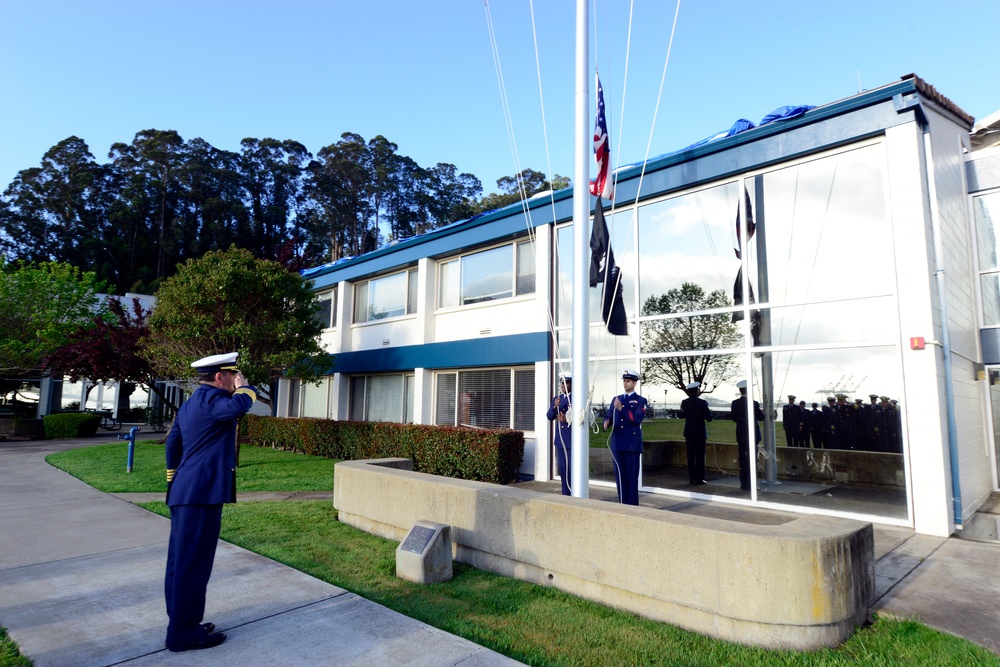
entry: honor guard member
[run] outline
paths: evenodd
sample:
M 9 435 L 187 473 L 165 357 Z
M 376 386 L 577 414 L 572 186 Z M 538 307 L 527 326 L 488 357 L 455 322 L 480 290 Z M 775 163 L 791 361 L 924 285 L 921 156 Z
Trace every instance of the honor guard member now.
M 806 401 L 799 401 L 799 409 L 801 417 L 801 426 L 799 430 L 799 435 L 798 446 L 806 448 L 810 447 L 811 423 L 811 415 L 806 405 Z
M 870 403 L 864 406 L 867 422 L 867 440 L 870 451 L 879 451 L 880 444 L 879 442 L 877 417 L 878 409 L 878 394 L 869 394 Z
M 630 370 L 625 370 L 622 375 L 624 393 L 614 398 L 604 420 L 603 425 L 606 430 L 613 425 L 610 447 L 613 460 L 620 504 L 638 505 L 638 482 L 643 448 L 641 424 L 645 416 L 647 400 L 635 392 L 635 385 L 639 378 L 638 374 Z
M 786 446 L 791 447 L 798 446 L 799 436 L 799 430 L 801 427 L 801 415 L 799 407 L 795 402 L 796 395 L 788 395 L 788 402 L 782 406 L 782 422 L 786 437 Z
M 742 395 L 731 403 L 731 419 L 736 422 L 736 435 L 738 447 L 741 491 L 749 491 L 751 487 L 750 469 L 751 461 L 749 439 L 749 425 L 747 421 L 747 380 L 741 380 L 736 385 Z M 764 420 L 765 416 L 758 401 L 754 400 L 753 404 L 755 445 L 761 441 L 761 434 L 758 422 Z
M 824 429 L 823 438 L 823 446 L 827 449 L 834 449 L 838 448 L 837 437 L 837 415 L 836 398 L 830 395 L 827 399 L 827 405 L 822 408 Z
M 814 448 L 823 448 L 824 444 L 823 440 L 825 427 L 824 422 L 824 415 L 820 410 L 818 404 L 814 402 L 810 411 L 810 421 L 811 435 Z
M 169 623 L 165 645 L 171 652 L 209 648 L 224 642 L 226 635 L 216 631 L 213 623 L 203 623 L 206 595 L 220 533 L 223 504 L 235 502 L 235 457 L 237 420 L 249 411 L 257 396 L 257 390 L 249 385 L 236 366 L 237 352 L 206 357 L 191 364 L 196 370 L 199 386 L 181 407 L 166 440 L 167 502 L 172 516 L 164 588 Z
M 868 429 L 867 414 L 864 403 L 862 398 L 855 398 L 854 413 L 854 418 L 856 437 L 856 449 L 863 451 L 872 451 L 868 441 Z
M 554 421 L 556 425 L 553 443 L 556 454 L 563 495 L 571 495 L 570 460 L 571 462 L 571 424 L 568 418 L 568 413 L 572 404 L 571 394 L 572 390 L 572 377 L 570 373 L 565 373 L 560 377 L 561 392 L 553 398 L 546 415 L 549 421 Z
M 847 403 L 848 395 L 839 392 L 836 396 L 837 402 L 835 408 L 837 449 L 852 450 L 856 449 L 856 433 L 854 411 L 853 407 Z
M 681 402 L 680 407 L 684 415 L 685 423 L 683 434 L 686 442 L 689 481 L 691 485 L 705 485 L 705 454 L 707 438 L 707 431 L 706 422 L 712 421 L 712 415 L 707 402 L 700 398 L 700 382 L 695 381 L 688 384 L 685 390 L 688 397 Z

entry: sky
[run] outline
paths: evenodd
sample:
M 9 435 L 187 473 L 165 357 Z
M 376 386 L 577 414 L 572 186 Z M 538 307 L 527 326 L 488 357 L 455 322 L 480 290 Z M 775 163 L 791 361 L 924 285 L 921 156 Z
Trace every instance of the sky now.
M 47 149 L 74 134 L 86 141 L 97 161 L 105 164 L 112 143 L 130 143 L 137 132 L 148 129 L 175 130 L 186 140 L 200 137 L 217 148 L 236 151 L 245 137 L 299 140 L 314 154 L 350 131 L 369 140 L 380 133 L 423 167 L 446 162 L 481 179 L 485 193 L 497 191 L 496 180 L 524 168 L 573 176 L 575 2 L 563 0 L 381 0 L 271 0 L 0 0 L 0 191 L 23 169 L 38 166 Z M 1000 40 L 995 39 L 992 16 L 996 0 L 900 0 L 768 3 L 681 0 L 672 47 L 670 37 L 676 6 L 672 0 L 595 0 L 591 6 L 590 73 L 598 66 L 606 97 L 613 166 L 680 149 L 728 127 L 740 117 L 754 122 L 783 105 L 820 105 L 893 82 L 913 71 L 978 120 L 1000 109 Z M 590 135 L 597 87 L 590 81 Z

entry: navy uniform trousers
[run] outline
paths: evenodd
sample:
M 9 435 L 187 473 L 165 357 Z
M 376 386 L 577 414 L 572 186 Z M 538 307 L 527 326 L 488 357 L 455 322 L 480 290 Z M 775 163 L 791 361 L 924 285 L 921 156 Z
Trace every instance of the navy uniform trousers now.
M 170 620 L 167 633 L 171 644 L 186 644 L 197 640 L 206 605 L 206 591 L 213 567 L 215 553 L 221 530 L 222 504 L 207 505 L 181 505 L 170 507 L 171 525 L 164 589 L 167 613 Z
M 212 571 L 217 543 L 220 535 L 223 503 L 235 502 L 235 448 L 237 419 L 247 413 L 257 396 L 254 387 L 240 387 L 233 396 L 223 389 L 203 384 L 182 405 L 166 441 L 166 459 L 168 484 L 167 501 L 171 514 L 171 527 L 164 584 L 165 603 L 169 621 L 166 639 L 167 648 L 182 648 L 205 638 L 205 629 L 201 624 L 204 616 L 207 585 Z

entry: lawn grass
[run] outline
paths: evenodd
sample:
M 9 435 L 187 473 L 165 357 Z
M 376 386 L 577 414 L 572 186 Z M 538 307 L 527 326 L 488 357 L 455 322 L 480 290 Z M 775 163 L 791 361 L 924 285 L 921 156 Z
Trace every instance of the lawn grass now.
M 0 667 L 31 667 L 32 663 L 29 659 L 21 654 L 19 649 L 15 642 L 10 639 L 5 628 L 0 627 Z
M 456 563 L 452 582 L 422 586 L 395 578 L 395 542 L 385 540 L 338 522 L 331 502 L 287 502 L 227 504 L 223 518 L 223 539 L 280 562 L 434 626 L 532 665 L 825 665 L 971 665 L 1000 667 L 1000 656 L 967 641 L 913 622 L 879 618 L 869 627 L 861 628 L 842 647 L 811 652 L 777 651 L 746 647 L 716 640 L 572 596 L 555 589 L 533 585 Z M 289 491 L 283 469 L 301 467 L 300 476 L 315 466 L 314 481 L 304 491 L 332 482 L 332 461 L 244 446 L 242 456 L 245 463 L 256 461 L 255 490 Z M 91 483 L 85 468 L 104 468 L 86 460 L 109 456 L 102 446 L 78 449 L 76 456 L 51 455 L 48 460 L 59 467 L 70 464 L 79 478 Z M 161 502 L 142 504 L 147 509 L 166 515 L 167 507 Z M 117 455 L 111 455 L 115 466 L 124 469 Z M 125 473 L 100 473 L 113 479 Z M 162 469 L 162 445 L 157 465 Z M 133 489 L 148 492 L 157 488 Z
M 643 441 L 675 441 L 684 442 L 683 430 L 685 423 L 685 419 L 650 419 L 642 421 Z M 711 442 L 735 444 L 735 422 L 731 420 L 716 419 L 708 424 L 708 441 Z M 611 431 L 605 431 L 601 427 L 598 433 L 590 432 L 590 448 L 608 448 Z
M 111 493 L 150 492 L 165 492 L 165 445 L 150 441 L 140 441 L 135 444 L 132 474 L 126 472 L 128 442 L 116 442 L 68 450 L 50 455 L 46 461 L 100 490 Z M 287 492 L 306 491 L 333 491 L 334 460 L 319 457 L 273 450 L 268 448 L 246 446 L 241 448 L 237 480 L 237 493 L 261 491 Z

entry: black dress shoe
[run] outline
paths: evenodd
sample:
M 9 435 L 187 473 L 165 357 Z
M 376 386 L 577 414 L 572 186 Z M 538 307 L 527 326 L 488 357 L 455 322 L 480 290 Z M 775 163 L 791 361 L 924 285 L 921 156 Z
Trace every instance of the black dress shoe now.
M 197 650 L 211 648 L 216 646 L 224 642 L 226 638 L 225 634 L 221 632 L 217 632 L 208 635 L 201 639 L 185 645 L 179 646 L 168 646 L 167 648 L 172 652 L 180 652 L 190 650 Z

